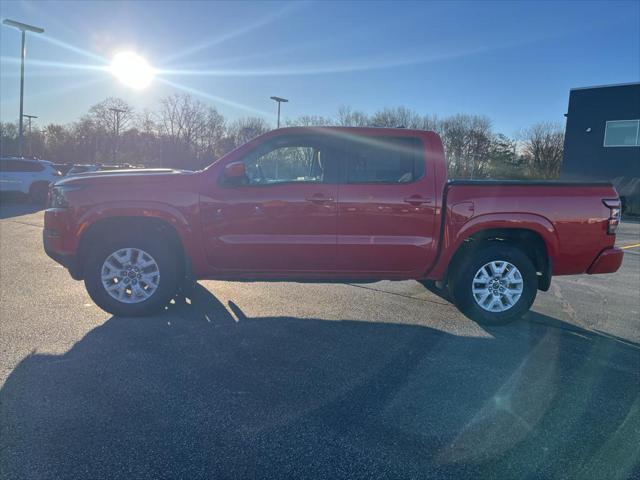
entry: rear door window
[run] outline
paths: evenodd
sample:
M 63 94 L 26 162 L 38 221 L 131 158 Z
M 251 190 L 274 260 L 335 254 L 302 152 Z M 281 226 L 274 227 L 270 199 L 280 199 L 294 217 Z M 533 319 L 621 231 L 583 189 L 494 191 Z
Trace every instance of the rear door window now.
M 0 161 L 0 170 L 7 172 L 21 173 L 30 172 L 39 172 L 44 170 L 44 166 L 37 162 L 32 162 L 16 159 L 4 159 Z
M 44 166 L 41 164 L 37 162 L 31 162 L 21 161 L 20 164 L 20 171 L 23 172 L 40 172 L 44 170 Z
M 17 172 L 24 171 L 21 168 L 21 161 L 12 159 L 2 159 L 0 162 L 0 170 L 4 172 Z
M 360 138 L 348 141 L 345 145 L 343 163 L 345 182 L 349 184 L 375 183 L 380 184 L 400 184 L 413 182 L 423 177 L 425 173 L 425 168 L 422 143 L 418 138 L 396 137 L 360 137 Z

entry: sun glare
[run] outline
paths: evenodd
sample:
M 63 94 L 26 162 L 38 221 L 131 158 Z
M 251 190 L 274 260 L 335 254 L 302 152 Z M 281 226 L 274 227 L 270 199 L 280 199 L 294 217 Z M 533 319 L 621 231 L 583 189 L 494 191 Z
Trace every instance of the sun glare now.
M 144 89 L 151 83 L 155 76 L 155 71 L 144 58 L 133 52 L 121 52 L 116 54 L 111 63 L 109 69 L 112 74 L 123 84 L 137 90 Z

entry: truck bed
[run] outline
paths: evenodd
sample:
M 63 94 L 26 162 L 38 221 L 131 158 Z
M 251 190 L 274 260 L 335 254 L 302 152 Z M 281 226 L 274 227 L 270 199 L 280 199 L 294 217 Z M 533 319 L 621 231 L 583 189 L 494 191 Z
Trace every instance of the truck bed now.
M 616 236 L 606 234 L 610 210 L 604 205 L 603 200 L 619 198 L 614 188 L 609 182 L 574 182 L 537 180 L 531 181 L 509 180 L 451 180 L 446 183 L 443 201 L 445 216 L 443 224 L 443 250 L 455 251 L 455 240 L 473 234 L 474 226 L 482 224 L 484 229 L 489 228 L 494 220 L 497 228 L 503 228 L 506 220 L 511 228 L 527 228 L 537 224 L 551 260 L 554 275 L 585 273 L 598 254 L 607 248 L 613 247 Z

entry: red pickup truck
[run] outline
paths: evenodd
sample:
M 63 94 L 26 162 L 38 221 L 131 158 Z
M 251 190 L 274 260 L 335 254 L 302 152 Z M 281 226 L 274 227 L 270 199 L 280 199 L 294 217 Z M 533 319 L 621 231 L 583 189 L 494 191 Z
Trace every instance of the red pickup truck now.
M 501 181 L 448 181 L 442 142 L 436 133 L 404 129 L 324 127 L 276 129 L 240 147 L 202 171 L 192 172 L 164 169 L 101 172 L 58 181 L 52 186 L 45 216 L 44 245 L 47 254 L 67 268 L 74 279 L 83 280 L 96 305 L 118 316 L 145 315 L 164 307 L 180 290 L 189 288 L 198 279 L 310 281 L 329 282 L 395 280 L 438 281 L 447 286 L 455 304 L 470 318 L 489 323 L 503 323 L 522 316 L 531 306 L 538 290 L 548 290 L 552 275 L 616 272 L 624 253 L 613 245 L 620 216 L 620 201 L 614 188 L 608 183 L 576 183 Z

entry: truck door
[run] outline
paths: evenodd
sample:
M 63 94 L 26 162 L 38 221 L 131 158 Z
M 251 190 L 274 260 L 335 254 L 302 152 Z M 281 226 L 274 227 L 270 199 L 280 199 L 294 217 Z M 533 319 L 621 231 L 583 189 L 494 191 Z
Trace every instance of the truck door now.
M 426 147 L 420 138 L 403 136 L 395 137 L 372 136 L 356 138 L 343 142 L 342 174 L 338 192 L 338 214 L 337 229 L 338 261 L 340 269 L 375 278 L 386 275 L 414 277 L 423 274 L 436 258 L 436 245 L 435 178 L 426 164 Z
M 246 180 L 238 185 L 215 185 L 215 194 L 202 201 L 202 220 L 208 259 L 215 271 L 254 273 L 327 271 L 335 269 L 336 261 L 337 177 L 329 149 L 319 137 L 288 134 L 270 139 L 242 158 L 246 171 Z

